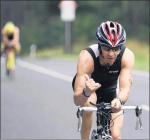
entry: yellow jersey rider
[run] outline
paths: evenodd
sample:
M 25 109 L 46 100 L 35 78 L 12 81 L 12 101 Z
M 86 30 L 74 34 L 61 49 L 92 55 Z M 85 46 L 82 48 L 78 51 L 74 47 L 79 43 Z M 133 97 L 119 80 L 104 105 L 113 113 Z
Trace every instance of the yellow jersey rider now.
M 20 43 L 20 31 L 18 27 L 16 26 L 15 25 L 13 22 L 7 22 L 2 29 L 1 33 L 2 35 L 1 50 L 1 52 L 5 51 L 8 47 L 14 47 L 15 51 L 16 55 L 17 54 L 19 53 L 21 48 Z

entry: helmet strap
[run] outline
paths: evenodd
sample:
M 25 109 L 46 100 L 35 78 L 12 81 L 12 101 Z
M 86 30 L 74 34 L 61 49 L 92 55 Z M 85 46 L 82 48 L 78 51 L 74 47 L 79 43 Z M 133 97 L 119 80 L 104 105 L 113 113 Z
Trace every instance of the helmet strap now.
M 98 42 L 98 49 L 100 53 L 101 55 L 102 53 L 102 52 L 100 44 Z
M 105 59 L 102 53 L 101 47 L 99 43 L 98 44 L 98 48 L 100 53 L 99 58 L 99 62 L 100 60 L 101 59 Z M 106 65 L 102 65 L 104 69 L 109 70 L 110 66 L 110 64 L 104 64 Z
M 103 58 L 101 47 L 99 43 L 98 44 L 98 49 L 100 53 L 100 58 L 101 56 L 104 60 L 104 56 Z

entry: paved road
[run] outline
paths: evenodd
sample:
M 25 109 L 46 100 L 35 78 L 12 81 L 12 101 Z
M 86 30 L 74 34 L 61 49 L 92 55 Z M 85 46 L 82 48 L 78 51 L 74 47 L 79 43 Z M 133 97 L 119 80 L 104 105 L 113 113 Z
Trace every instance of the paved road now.
M 9 139 L 70 139 L 78 139 L 81 137 L 77 131 L 76 107 L 73 103 L 71 83 L 71 79 L 74 75 L 76 70 L 76 62 L 59 60 L 33 60 L 27 59 L 26 62 L 19 61 L 17 66 L 16 71 L 15 79 L 11 80 L 6 77 L 4 71 L 4 66 L 2 62 L 1 71 L 1 134 L 2 138 Z M 149 139 L 149 111 L 143 111 L 143 130 L 134 130 L 135 122 L 135 117 L 132 111 L 125 112 L 125 124 L 123 129 L 122 136 L 125 139 Z M 140 104 L 149 105 L 149 79 L 147 74 L 139 74 L 134 73 L 134 81 L 131 95 L 127 104 L 132 105 Z

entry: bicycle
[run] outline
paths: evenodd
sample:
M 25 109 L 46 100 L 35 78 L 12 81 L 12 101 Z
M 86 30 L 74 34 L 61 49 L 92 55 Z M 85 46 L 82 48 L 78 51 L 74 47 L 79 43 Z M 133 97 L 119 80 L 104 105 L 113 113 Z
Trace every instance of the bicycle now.
M 6 67 L 5 65 L 6 69 L 6 75 L 11 78 L 14 77 L 15 65 L 16 65 L 15 58 L 16 57 L 15 54 L 15 50 L 13 46 L 7 46 L 5 50 L 5 52 L 6 58 L 5 56 L 6 60 Z
M 90 102 L 93 106 L 91 107 L 79 107 L 77 112 L 78 124 L 78 130 L 80 133 L 82 123 L 82 119 L 83 111 L 91 112 L 95 111 L 97 116 L 96 125 L 97 123 L 97 129 L 93 129 L 92 133 L 91 134 L 91 139 L 108 140 L 112 140 L 110 128 L 111 128 L 110 123 L 112 122 L 113 124 L 113 120 L 111 120 L 111 104 L 109 103 L 105 103 L 103 102 L 99 104 L 94 104 Z M 135 110 L 135 114 L 137 118 L 136 125 L 136 129 L 142 129 L 142 122 L 141 117 L 142 111 L 142 107 L 138 106 L 122 106 L 122 110 Z

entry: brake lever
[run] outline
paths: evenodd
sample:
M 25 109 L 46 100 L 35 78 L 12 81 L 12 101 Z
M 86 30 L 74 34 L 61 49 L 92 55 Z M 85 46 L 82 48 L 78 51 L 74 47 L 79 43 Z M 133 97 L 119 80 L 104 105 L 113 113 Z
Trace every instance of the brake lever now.
M 142 126 L 142 121 L 141 116 L 142 112 L 142 108 L 137 106 L 136 110 L 135 108 L 136 118 L 136 124 L 135 129 L 138 130 L 138 129 L 142 130 L 143 129 Z
M 138 130 L 138 129 L 142 130 L 143 129 L 142 126 L 142 122 L 141 117 L 137 117 L 136 122 L 136 124 L 135 129 Z
M 83 111 L 80 111 L 78 107 L 77 115 L 78 121 L 78 126 L 77 131 L 80 132 L 81 130 L 82 121 Z

